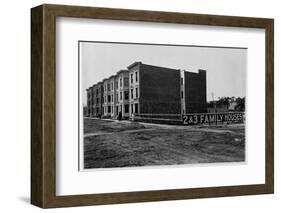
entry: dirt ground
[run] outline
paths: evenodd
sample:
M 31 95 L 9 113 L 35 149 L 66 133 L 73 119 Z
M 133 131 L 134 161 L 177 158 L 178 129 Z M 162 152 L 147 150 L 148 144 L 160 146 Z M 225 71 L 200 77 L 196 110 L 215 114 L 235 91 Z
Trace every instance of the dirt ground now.
M 138 166 L 167 165 L 205 163 L 232 162 L 241 162 L 245 160 L 245 125 L 233 125 L 214 127 L 216 126 L 199 127 L 179 126 L 152 124 L 124 121 L 101 120 L 85 118 L 84 121 L 84 165 L 85 169 L 92 168 L 134 167 Z

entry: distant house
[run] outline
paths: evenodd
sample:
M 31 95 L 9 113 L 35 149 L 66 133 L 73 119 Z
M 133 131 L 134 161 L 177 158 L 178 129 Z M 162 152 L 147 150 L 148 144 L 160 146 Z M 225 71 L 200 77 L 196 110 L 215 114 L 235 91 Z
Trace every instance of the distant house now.
M 231 101 L 229 104 L 228 111 L 235 111 L 237 106 L 237 102 L 235 101 Z

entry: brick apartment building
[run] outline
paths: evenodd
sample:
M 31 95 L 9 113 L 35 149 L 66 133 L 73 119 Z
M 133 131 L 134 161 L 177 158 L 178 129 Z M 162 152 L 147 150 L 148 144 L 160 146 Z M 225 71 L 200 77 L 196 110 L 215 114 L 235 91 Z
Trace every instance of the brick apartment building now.
M 115 96 L 115 101 L 116 99 L 115 108 L 115 112 L 113 116 L 117 116 L 119 112 L 121 112 L 123 117 L 129 118 L 129 75 L 128 70 L 120 70 L 116 75 Z
M 102 114 L 102 110 L 103 98 L 103 84 L 102 82 L 98 82 L 96 85 L 95 101 L 94 104 L 95 108 L 94 113 L 95 115 Z
M 87 114 L 90 116 L 95 114 L 94 112 L 93 99 L 92 101 L 93 97 L 93 86 L 90 87 L 86 89 L 87 95 Z
M 174 69 L 150 65 L 139 62 L 136 62 L 127 67 L 127 70 L 121 70 L 115 75 L 103 80 L 102 83 L 100 82 L 87 89 L 87 102 L 88 116 L 102 116 L 114 118 L 122 111 L 122 118 L 127 118 L 132 117 L 133 114 L 151 114 L 178 115 L 197 112 L 207 112 L 206 101 L 206 71 L 199 69 L 198 73 L 189 72 L 184 70 Z M 102 105 L 101 110 L 98 110 L 97 103 Z M 96 96 L 99 95 L 104 98 L 100 99 Z M 99 84 L 99 92 L 96 92 Z
M 109 79 L 103 79 L 102 84 L 103 89 L 103 93 L 102 110 L 101 114 L 105 116 L 110 116 L 111 112 L 111 108 L 110 105 L 111 101 L 110 96 L 110 88 Z

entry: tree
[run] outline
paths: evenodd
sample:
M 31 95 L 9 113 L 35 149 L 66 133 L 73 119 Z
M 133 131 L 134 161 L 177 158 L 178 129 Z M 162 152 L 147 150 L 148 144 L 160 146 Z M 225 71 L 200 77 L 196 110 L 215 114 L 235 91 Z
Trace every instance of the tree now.
M 240 111 L 245 111 L 245 97 L 241 98 L 239 96 L 236 100 L 237 106 L 236 104 L 235 110 Z
M 223 105 L 227 106 L 227 109 L 229 107 L 231 98 L 229 97 L 223 97 L 219 98 L 219 100 L 217 102 L 218 107 L 219 105 Z

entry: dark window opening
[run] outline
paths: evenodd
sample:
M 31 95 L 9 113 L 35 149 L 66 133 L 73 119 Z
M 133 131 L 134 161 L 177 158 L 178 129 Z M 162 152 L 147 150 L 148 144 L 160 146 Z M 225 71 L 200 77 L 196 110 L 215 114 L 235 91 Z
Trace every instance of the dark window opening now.
M 128 77 L 125 77 L 124 80 L 124 87 L 130 86 L 129 85 L 129 81 Z
M 127 100 L 129 99 L 129 91 L 125 91 L 124 94 L 124 99 Z
M 133 74 L 131 74 L 131 84 L 133 84 Z
M 137 99 L 138 97 L 138 88 L 136 88 L 136 95 L 135 95 Z
M 125 113 L 129 113 L 129 105 L 125 105 Z
M 138 113 L 138 104 L 135 104 L 135 113 Z

